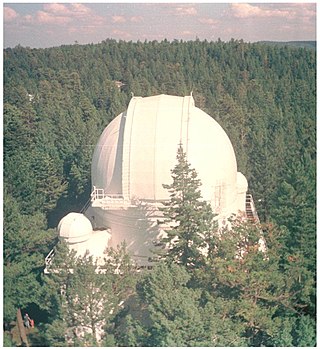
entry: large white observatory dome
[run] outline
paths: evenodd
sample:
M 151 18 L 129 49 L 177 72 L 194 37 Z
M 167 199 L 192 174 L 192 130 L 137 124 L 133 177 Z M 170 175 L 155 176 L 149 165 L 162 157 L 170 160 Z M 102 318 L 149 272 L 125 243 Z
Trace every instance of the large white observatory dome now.
M 247 184 L 245 177 L 237 171 L 237 165 L 234 150 L 226 133 L 214 119 L 194 105 L 194 100 L 192 96 L 181 97 L 165 95 L 148 97 L 132 97 L 127 110 L 116 117 L 104 130 L 95 148 L 92 163 L 92 184 L 94 189 L 91 196 L 92 202 L 91 206 L 85 213 L 95 227 L 111 228 L 111 246 L 115 247 L 123 240 L 127 241 L 129 251 L 136 256 L 148 256 L 154 238 L 159 232 L 154 224 L 150 224 L 152 214 L 141 207 L 146 204 L 156 207 L 169 198 L 169 193 L 162 184 L 172 184 L 171 171 L 177 163 L 176 157 L 179 144 L 181 144 L 189 162 L 198 174 L 202 184 L 201 188 L 202 198 L 211 203 L 214 212 L 218 215 L 218 219 L 223 219 L 239 211 L 245 211 Z
M 105 194 L 110 196 L 119 195 L 130 200 L 136 198 L 151 201 L 160 201 L 169 199 L 168 191 L 163 188 L 163 184 L 168 184 L 172 182 L 170 170 L 176 165 L 176 156 L 179 143 L 182 143 L 183 148 L 192 167 L 195 168 L 202 183 L 202 198 L 210 202 L 217 213 L 233 205 L 237 197 L 237 165 L 233 148 L 228 137 L 220 125 L 208 115 L 196 107 L 192 97 L 179 97 L 164 95 L 143 98 L 139 97 L 132 98 L 127 111 L 119 115 L 106 127 L 99 140 L 94 152 L 92 164 L 92 185 L 104 190 Z

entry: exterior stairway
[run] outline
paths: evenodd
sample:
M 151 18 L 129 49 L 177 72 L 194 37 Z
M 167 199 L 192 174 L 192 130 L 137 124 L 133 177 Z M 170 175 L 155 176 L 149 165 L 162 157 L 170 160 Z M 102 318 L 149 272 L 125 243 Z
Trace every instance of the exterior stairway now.
M 246 194 L 246 216 L 249 221 L 251 221 L 255 223 L 260 223 L 260 221 L 256 210 L 255 207 L 252 195 L 250 194 Z

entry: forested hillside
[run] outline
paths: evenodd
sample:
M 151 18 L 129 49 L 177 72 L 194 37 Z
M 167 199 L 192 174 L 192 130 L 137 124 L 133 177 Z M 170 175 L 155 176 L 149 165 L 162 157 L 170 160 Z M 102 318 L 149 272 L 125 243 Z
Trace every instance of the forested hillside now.
M 289 46 L 297 48 L 303 48 L 316 49 L 316 41 L 290 41 L 286 42 L 274 41 L 262 41 L 258 43 L 267 44 L 281 46 Z
M 263 293 L 261 297 L 267 297 L 273 312 L 269 320 L 277 323 L 278 335 L 266 322 L 256 326 L 245 326 L 246 315 L 236 313 L 235 302 L 227 303 L 242 286 L 239 280 L 230 282 L 217 272 L 214 282 L 220 284 L 219 297 L 212 299 L 217 293 L 210 293 L 209 282 L 199 275 L 202 284 L 197 288 L 192 286 L 193 275 L 178 266 L 162 266 L 144 278 L 140 275 L 137 280 L 124 282 L 149 308 L 158 301 L 157 293 L 163 286 L 168 296 L 177 288 L 191 305 L 165 303 L 169 307 L 182 307 L 179 320 L 166 328 L 170 341 L 160 337 L 160 330 L 155 327 L 150 333 L 130 314 L 119 313 L 109 317 L 110 326 L 106 332 L 105 345 L 170 345 L 177 346 L 187 344 L 175 333 L 186 321 L 194 323 L 193 332 L 198 322 L 205 323 L 204 333 L 211 327 L 224 326 L 216 336 L 216 342 L 208 340 L 200 342 L 201 333 L 188 344 L 197 346 L 206 345 L 240 346 L 245 345 L 289 346 L 294 345 L 315 345 L 315 341 L 316 207 L 316 55 L 315 49 L 273 45 L 261 43 L 251 44 L 240 41 L 221 42 L 193 41 L 131 42 L 108 40 L 98 44 L 64 46 L 46 49 L 32 49 L 19 46 L 4 50 L 4 197 L 4 322 L 8 330 L 19 307 L 25 311 L 33 311 L 41 332 L 36 339 L 43 345 L 65 344 L 61 338 L 54 337 L 53 333 L 62 313 L 58 312 L 56 295 L 48 296 L 48 280 L 43 277 L 44 257 L 57 242 L 55 228 L 62 217 L 71 211 L 80 211 L 88 199 L 91 191 L 90 170 L 92 153 L 98 138 L 104 128 L 113 118 L 126 109 L 132 93 L 136 96 L 147 96 L 159 94 L 189 95 L 192 90 L 196 106 L 213 117 L 227 132 L 235 150 L 239 170 L 247 177 L 261 221 L 278 240 L 274 244 L 277 268 L 269 263 L 269 278 L 275 271 L 274 278 L 263 284 L 275 284 L 273 298 Z M 291 295 L 296 301 L 284 307 L 290 311 L 283 311 L 277 302 L 285 296 L 275 290 L 281 282 L 293 290 Z M 281 269 L 285 274 L 289 271 L 297 280 L 288 286 L 289 279 L 280 281 Z M 251 316 L 263 318 L 271 310 L 267 306 Z M 150 311 L 154 319 L 160 318 L 155 305 Z M 126 326 L 126 336 L 118 334 L 120 326 Z M 221 296 L 223 290 L 234 295 L 228 299 Z M 217 317 L 224 312 L 226 321 L 222 322 Z M 266 276 L 254 271 L 260 281 Z M 208 307 L 200 308 L 204 298 Z M 211 321 L 208 314 L 215 314 Z M 246 272 L 238 271 L 244 277 Z M 240 320 L 234 324 L 237 315 Z

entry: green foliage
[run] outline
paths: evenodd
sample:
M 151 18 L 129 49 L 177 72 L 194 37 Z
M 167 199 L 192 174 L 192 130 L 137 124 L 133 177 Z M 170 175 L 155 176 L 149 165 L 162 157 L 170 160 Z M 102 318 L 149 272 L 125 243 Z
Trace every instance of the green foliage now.
M 50 267 L 51 274 L 45 277 L 46 293 L 43 297 L 47 300 L 48 308 L 52 316 L 51 323 L 46 326 L 46 340 L 51 347 L 57 340 L 61 345 L 66 344 L 96 346 L 102 335 L 106 334 L 107 340 L 110 344 L 111 337 L 107 334 L 112 326 L 112 320 L 121 309 L 119 303 L 129 297 L 131 288 L 135 287 L 135 277 L 132 273 L 132 263 L 124 245 L 115 250 L 110 251 L 108 259 L 102 264 L 89 255 L 77 258 L 74 251 L 70 251 L 63 241 L 57 245 L 53 261 Z M 59 330 L 63 330 L 63 336 Z
M 186 285 L 190 277 L 184 268 L 174 264 L 168 265 L 162 263 L 157 266 L 153 272 L 142 281 L 138 288 L 142 301 L 147 304 L 149 314 L 152 324 L 148 330 L 149 334 L 146 345 L 151 346 L 195 346 L 208 345 L 208 340 L 204 329 L 200 311 L 198 306 L 200 296 L 199 292 L 188 288 Z
M 288 266 L 283 270 L 281 250 L 278 231 L 273 227 L 265 227 L 262 234 L 261 227 L 247 223 L 243 223 L 233 220 L 231 229 L 226 229 L 217 241 L 216 249 L 210 259 L 206 276 L 207 284 L 211 289 L 212 297 L 221 297 L 233 306 L 234 317 L 245 326 L 244 336 L 250 346 L 276 345 L 289 346 L 293 343 L 293 331 L 295 318 L 301 308 L 306 307 L 300 300 L 311 292 L 312 276 L 305 273 L 303 282 L 299 277 L 299 273 L 303 273 L 304 269 L 295 265 Z
M 181 152 L 182 167 L 174 172 L 176 188 L 169 185 L 172 200 L 166 208 L 166 219 L 179 222 L 168 235 L 169 259 L 187 267 L 190 280 L 177 286 L 190 303 L 190 307 L 177 297 L 168 293 L 167 309 L 172 304 L 182 311 L 174 320 L 161 317 L 160 310 L 147 305 L 148 312 L 153 312 L 154 325 L 146 324 L 134 313 L 118 313 L 119 320 L 113 319 L 106 328 L 104 342 L 108 345 L 149 345 L 152 338 L 154 345 L 178 343 L 217 346 L 243 346 L 248 345 L 293 346 L 315 345 L 316 281 L 316 190 L 316 55 L 314 49 L 259 43 L 250 44 L 239 40 L 208 42 L 194 41 L 130 42 L 106 40 L 96 45 L 74 45 L 46 49 L 12 48 L 4 49 L 4 165 L 4 322 L 13 320 L 18 306 L 26 307 L 33 302 L 48 312 L 47 343 L 65 346 L 62 301 L 57 287 L 70 278 L 70 268 L 75 268 L 74 256 L 55 258 L 60 264 L 61 274 L 41 278 L 45 256 L 55 243 L 55 233 L 49 229 L 46 219 L 50 217 L 50 226 L 56 226 L 60 218 L 72 209 L 81 209 L 90 194 L 90 166 L 93 149 L 104 127 L 127 106 L 132 93 L 143 96 L 163 93 L 185 95 L 193 91 L 196 105 L 216 119 L 227 132 L 235 149 L 239 170 L 245 174 L 256 202 L 260 220 L 266 223 L 273 222 L 282 228 L 266 229 L 267 258 L 255 248 L 259 229 L 241 225 L 223 235 L 229 238 L 217 240 L 210 223 L 210 213 L 199 197 L 197 178 Z M 123 299 L 127 289 L 133 296 L 135 280 L 130 264 L 123 259 L 124 272 L 111 279 L 119 298 Z M 204 333 L 203 342 L 187 340 L 187 334 L 178 327 L 184 325 L 184 317 L 199 325 L 194 334 Z M 241 235 L 253 244 L 241 263 L 234 256 L 234 247 L 243 243 Z M 84 275 L 87 266 L 83 260 L 72 283 L 78 287 L 91 280 Z M 155 271 L 165 278 L 185 274 L 185 268 L 179 270 Z M 121 337 L 116 328 L 122 320 L 129 330 Z M 206 260 L 198 251 L 205 246 L 209 252 Z M 109 261 L 105 267 L 109 276 L 114 267 Z M 74 341 L 74 345 L 91 344 L 89 337 L 82 342 Z M 184 205 L 179 190 L 187 190 Z M 117 79 L 125 84 L 121 88 L 115 87 Z M 160 302 L 160 292 L 152 297 Z M 184 187 L 183 172 L 189 184 Z M 175 291 L 167 285 L 169 293 Z
M 11 337 L 11 336 L 8 332 L 4 332 L 3 339 L 3 347 L 14 347 L 18 345 L 15 343 Z
M 316 346 L 317 342 L 316 338 L 315 321 L 314 319 L 308 316 L 303 316 L 298 319 L 296 323 L 296 327 L 294 329 L 294 340 L 293 344 L 296 346 L 303 347 L 312 347 Z
M 56 347 L 63 347 L 67 346 L 65 335 L 66 334 L 68 329 L 66 323 L 63 319 L 59 318 L 55 320 L 50 324 L 45 325 L 45 339 L 47 343 L 48 346 L 54 345 Z
M 17 147 L 32 148 L 34 132 L 32 122 L 30 126 L 30 124 L 24 115 L 24 111 L 16 106 L 8 103 L 5 103 L 3 107 L 3 114 L 4 118 L 3 131 L 5 135 L 4 142 L 4 157 L 6 161 L 17 151 Z
M 148 333 L 143 327 L 138 320 L 133 319 L 132 315 L 130 314 L 123 318 L 123 322 L 117 332 L 116 338 L 116 342 L 117 346 L 136 347 L 140 346 L 147 342 L 146 338 L 148 337 Z M 115 344 L 113 342 L 113 347 Z
M 218 296 L 217 294 L 211 295 L 208 291 L 204 291 L 202 295 L 201 302 L 205 304 L 202 311 L 203 322 L 206 334 L 210 341 L 208 342 L 208 346 L 230 347 L 237 347 L 248 346 L 248 340 L 244 335 L 245 329 L 245 325 L 237 316 L 237 309 L 236 302 L 231 302 L 223 296 Z
M 4 272 L 4 316 L 5 322 L 9 322 L 15 319 L 16 313 L 18 307 L 25 307 L 31 303 L 38 304 L 41 308 L 42 302 L 41 297 L 42 285 L 39 279 L 44 267 L 44 257 L 49 251 L 49 246 L 52 244 L 55 233 L 51 230 L 46 230 L 45 217 L 39 212 L 35 213 L 31 216 L 21 214 L 17 203 L 10 195 L 5 192 L 4 197 Z
M 166 245 L 166 259 L 176 262 L 190 269 L 196 269 L 202 266 L 204 256 L 202 252 L 207 246 L 206 242 L 206 238 L 213 228 L 213 216 L 210 205 L 201 199 L 200 181 L 197 177 L 196 171 L 192 169 L 183 150 L 182 145 L 179 145 L 177 156 L 177 164 L 172 171 L 173 184 L 169 185 L 162 185 L 170 192 L 170 201 L 165 203 L 163 208 L 164 222 L 171 225 L 167 231 L 167 236 L 163 240 Z

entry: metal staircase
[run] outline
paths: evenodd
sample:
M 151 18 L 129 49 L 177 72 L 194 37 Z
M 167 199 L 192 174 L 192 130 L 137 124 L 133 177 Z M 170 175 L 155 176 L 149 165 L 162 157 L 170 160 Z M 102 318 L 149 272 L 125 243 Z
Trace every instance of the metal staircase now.
M 245 206 L 246 212 L 246 216 L 249 221 L 256 223 L 260 223 L 260 221 L 256 210 L 255 207 L 252 195 L 250 194 L 246 194 L 246 201 Z
M 50 273 L 49 269 L 52 263 L 55 253 L 55 246 L 49 253 L 46 257 L 45 260 L 45 267 L 44 272 L 45 274 L 49 274 Z

